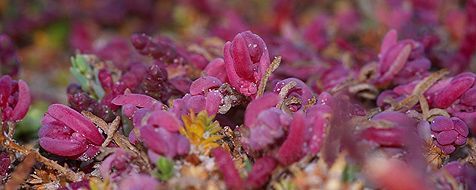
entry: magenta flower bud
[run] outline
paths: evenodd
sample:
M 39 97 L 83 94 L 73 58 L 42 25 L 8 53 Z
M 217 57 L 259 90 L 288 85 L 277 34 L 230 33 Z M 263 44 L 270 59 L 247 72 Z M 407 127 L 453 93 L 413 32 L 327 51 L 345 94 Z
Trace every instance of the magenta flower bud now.
M 180 120 L 177 119 L 174 114 L 166 111 L 160 110 L 158 110 L 151 113 L 147 121 L 147 124 L 160 127 L 165 129 L 171 132 L 178 132 L 181 124 Z
M 475 77 L 470 75 L 465 75 L 464 73 L 454 77 L 447 86 L 432 94 L 431 94 L 429 102 L 430 102 L 431 106 L 439 108 L 446 108 L 453 104 L 456 100 L 460 98 L 465 92 L 473 86 L 475 79 Z
M 251 188 L 256 189 L 261 187 L 266 184 L 266 183 L 269 179 L 274 169 L 276 168 L 277 164 L 275 160 L 272 157 L 266 156 L 265 157 L 259 158 L 254 164 L 251 171 L 250 171 L 248 176 L 246 182 Z
M 129 93 L 130 94 L 126 94 L 120 95 L 114 98 L 111 102 L 116 105 L 122 106 L 128 104 L 135 105 L 133 106 L 144 108 L 152 108 L 155 104 L 159 104 L 161 105 L 163 104 L 159 101 L 149 96 L 141 94 L 137 94 Z
M 460 101 L 462 104 L 470 106 L 476 106 L 476 87 L 473 87 L 469 89 L 461 96 Z
M 131 163 L 133 158 L 130 154 L 122 149 L 117 148 L 115 152 L 106 158 L 101 164 L 99 168 L 100 173 L 102 177 L 106 179 L 107 178 L 111 179 L 112 181 L 116 181 L 135 173 L 138 173 L 137 168 L 138 170 L 138 166 L 134 167 L 135 166 Z
M 305 154 L 303 150 L 305 142 L 304 136 L 306 132 L 305 130 L 306 128 L 303 113 L 299 112 L 295 112 L 293 120 L 290 126 L 289 133 L 285 140 L 279 149 L 277 155 L 277 159 L 282 165 L 286 166 L 300 160 Z
M 287 114 L 274 107 L 260 112 L 252 124 L 253 125 L 247 126 L 249 129 L 249 135 L 242 139 L 244 145 L 246 145 L 252 150 L 257 151 L 262 150 L 267 147 L 276 143 L 278 139 L 279 139 L 285 135 L 284 130 L 288 127 L 291 122 L 292 118 Z
M 372 127 L 365 129 L 361 134 L 362 138 L 366 140 L 374 142 L 380 145 L 380 146 L 389 147 L 402 147 L 403 145 L 403 130 L 400 129 L 395 127 L 391 128 L 379 128 Z
M 222 148 L 216 148 L 212 150 L 212 154 L 215 160 L 215 162 L 219 169 L 223 177 L 225 182 L 228 189 L 237 190 L 244 189 L 244 185 L 243 180 L 240 176 L 239 172 L 236 168 L 231 156 L 231 155 Z
M 140 134 L 143 141 L 148 148 L 154 152 L 158 154 L 166 156 L 170 158 L 173 158 L 177 156 L 181 156 L 187 154 L 190 149 L 190 145 L 187 139 L 183 136 L 178 133 L 174 133 L 160 127 L 155 129 L 152 125 L 147 125 L 140 128 Z
M 31 103 L 31 98 L 30 91 L 28 86 L 25 82 L 21 80 L 17 81 L 12 80 L 10 76 L 5 75 L 0 78 L 0 110 L 2 110 L 0 117 L 0 121 L 11 121 L 16 122 L 24 118 L 28 111 Z
M 386 86 L 393 83 L 396 84 L 405 84 L 422 78 L 428 75 L 428 70 L 431 66 L 431 62 L 423 56 L 424 49 L 422 44 L 412 40 L 406 40 L 398 41 L 398 35 L 396 30 L 392 30 L 387 33 L 382 42 L 380 52 L 378 56 L 379 58 L 378 71 L 374 83 L 380 86 Z
M 264 75 L 270 63 L 269 53 L 265 43 L 259 36 L 248 31 L 236 35 L 232 42 L 227 42 L 224 47 L 224 58 L 228 80 L 232 87 L 233 87 L 246 96 L 255 97 L 261 79 Z
M 141 190 L 153 189 L 157 189 L 160 187 L 160 183 L 151 176 L 150 175 L 140 174 L 134 174 L 129 176 L 120 182 L 119 189 Z
M 436 116 L 431 123 L 431 130 L 437 132 L 445 131 L 454 129 L 454 127 L 453 123 L 450 118 L 449 118 L 442 116 Z
M 207 76 L 210 76 L 218 78 L 220 81 L 225 82 L 227 81 L 227 73 L 222 71 L 226 70 L 224 60 L 221 58 L 217 58 L 209 62 L 208 64 L 203 71 Z
M 306 132 L 306 136 L 307 146 L 312 154 L 317 154 L 320 150 L 325 138 L 325 131 L 327 127 L 330 123 L 330 119 L 332 111 L 330 107 L 326 105 L 316 105 L 308 109 L 306 113 L 306 120 L 310 131 Z
M 104 141 L 104 137 L 99 132 L 97 127 L 89 120 L 74 110 L 64 105 L 58 104 L 54 104 L 49 107 L 42 120 L 42 127 L 39 132 L 39 145 L 47 151 L 57 155 L 88 160 L 95 156 L 98 152 L 101 145 Z
M 279 97 L 277 94 L 271 93 L 267 93 L 260 97 L 254 100 L 249 103 L 245 112 L 244 121 L 245 126 L 249 127 L 253 127 L 252 123 L 253 124 L 256 120 L 257 118 L 256 116 L 262 111 L 272 107 L 275 107 L 279 101 Z
M 222 84 L 222 83 L 218 78 L 210 76 L 205 76 L 197 79 L 193 82 L 192 83 L 190 87 L 190 94 L 193 95 L 206 94 L 209 89 L 214 89 L 219 88 Z
M 392 127 L 399 127 L 414 128 L 418 125 L 417 124 L 416 120 L 410 117 L 403 113 L 392 111 L 386 111 L 375 115 L 372 119 L 374 121 L 382 121 L 392 125 Z
M 444 165 L 442 169 L 443 169 L 460 182 L 462 182 L 464 179 L 464 172 L 465 166 L 459 162 L 457 161 L 453 161 Z
M 131 104 L 126 104 L 122 106 L 122 112 L 127 118 L 132 119 L 132 118 L 134 114 L 138 109 L 137 107 Z
M 106 94 L 109 94 L 113 92 L 114 84 L 114 82 L 111 75 L 107 69 L 106 68 L 102 68 L 104 69 L 99 70 L 98 75 L 98 79 L 103 89 L 105 90 Z
M 216 91 L 211 91 L 207 93 L 205 99 L 205 109 L 206 109 L 208 114 L 210 115 L 214 115 L 219 112 L 219 107 L 222 103 L 223 99 L 223 95 L 220 92 Z
M 176 117 L 180 118 L 184 115 L 188 115 L 192 110 L 194 113 L 198 113 L 203 110 L 206 110 L 209 115 L 215 115 L 218 111 L 220 105 L 221 105 L 223 97 L 219 92 L 214 90 L 206 93 L 206 95 L 197 95 L 193 96 L 189 94 L 187 94 L 181 98 L 173 100 L 173 107 L 169 110 L 176 115 Z
M 434 142 L 441 150 L 447 154 L 451 154 L 455 150 L 457 146 L 465 145 L 469 132 L 468 127 L 464 121 L 456 117 L 449 118 L 442 116 L 438 116 L 431 122 L 431 126 L 430 128 L 435 138 Z
M 291 82 L 295 82 L 296 86 L 289 90 L 287 94 L 286 93 L 286 98 L 293 97 L 295 97 L 302 101 L 301 105 L 295 105 L 298 107 L 291 107 L 291 110 L 295 112 L 302 108 L 305 104 L 306 106 L 310 100 L 313 96 L 313 92 L 312 91 L 305 83 L 300 80 L 296 78 L 289 78 L 280 81 L 276 84 L 273 90 L 273 92 L 278 93 L 280 93 L 282 88 L 286 85 Z

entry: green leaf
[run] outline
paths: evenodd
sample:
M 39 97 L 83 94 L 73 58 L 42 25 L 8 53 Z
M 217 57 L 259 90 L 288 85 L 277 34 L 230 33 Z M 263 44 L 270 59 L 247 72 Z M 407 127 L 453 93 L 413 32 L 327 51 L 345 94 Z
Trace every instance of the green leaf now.
M 104 97 L 105 92 L 100 83 L 98 75 L 99 71 L 97 70 L 95 70 L 95 82 L 92 86 L 93 89 L 98 98 L 101 99 Z
M 244 160 L 245 168 L 247 172 L 250 172 L 252 169 L 252 165 L 249 159 L 247 158 L 245 159 Z
M 357 166 L 349 164 L 347 164 L 344 170 L 342 177 L 342 181 L 346 182 L 350 182 L 354 181 L 359 170 Z
M 160 179 L 160 180 L 165 181 L 173 177 L 174 171 L 174 165 L 173 161 L 165 157 L 161 157 L 157 160 L 156 165 L 156 169 L 154 173 L 154 177 L 155 176 Z
M 89 88 L 88 89 L 88 85 L 89 87 L 87 78 L 84 77 L 77 68 L 73 67 L 71 67 L 70 70 L 71 73 L 79 83 L 81 86 L 83 90 L 88 90 Z

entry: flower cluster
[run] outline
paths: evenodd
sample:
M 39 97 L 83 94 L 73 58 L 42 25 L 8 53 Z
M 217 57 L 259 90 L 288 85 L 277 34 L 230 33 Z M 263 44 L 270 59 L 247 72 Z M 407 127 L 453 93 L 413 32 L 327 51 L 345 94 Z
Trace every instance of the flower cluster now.
M 476 187 L 476 74 L 470 70 L 475 53 L 476 1 L 468 0 L 464 8 L 453 2 L 433 1 L 329 2 L 316 3 L 334 11 L 307 9 L 309 2 L 273 1 L 268 8 L 249 14 L 241 8 L 216 1 L 194 1 L 164 2 L 118 0 L 89 3 L 52 3 L 54 11 L 63 6 L 74 14 L 56 13 L 55 18 L 72 18 L 69 45 L 78 51 L 71 57 L 70 73 L 75 81 L 66 88 L 66 104 L 53 101 L 39 119 L 38 146 L 20 145 L 14 131 L 29 123 L 38 111 L 31 98 L 42 98 L 31 81 L 32 93 L 26 82 L 17 78 L 19 56 L 14 45 L 18 37 L 0 34 L 0 144 L 0 181 L 5 182 L 6 188 L 18 188 L 22 183 L 25 188 L 102 189 L 421 189 L 472 189 Z M 95 39 L 99 29 L 120 27 L 124 32 L 141 31 L 126 38 L 110 33 Z M 75 5 L 87 6 L 92 10 L 81 12 L 89 21 L 76 21 Z M 155 22 L 160 23 L 165 32 L 158 35 L 149 35 Z M 23 25 L 17 23 L 6 26 L 6 34 Z M 33 26 L 47 25 L 47 20 L 36 24 L 26 15 L 25 20 Z M 308 18 L 306 11 L 318 11 L 313 18 Z M 257 4 L 241 2 L 243 6 L 256 8 Z M 129 21 L 130 15 L 138 15 L 140 21 Z M 29 80 L 28 73 L 19 75 Z

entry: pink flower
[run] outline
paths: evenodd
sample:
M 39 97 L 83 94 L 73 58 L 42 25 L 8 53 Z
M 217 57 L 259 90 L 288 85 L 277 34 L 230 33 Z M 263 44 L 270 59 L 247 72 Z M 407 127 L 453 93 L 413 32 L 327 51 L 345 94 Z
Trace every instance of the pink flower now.
M 136 111 L 140 108 L 157 109 L 161 109 L 164 105 L 159 101 L 149 96 L 141 94 L 136 94 L 130 93 L 128 94 L 120 95 L 112 99 L 111 103 L 115 105 L 122 106 L 124 106 L 122 108 L 123 114 L 129 118 L 133 118 L 132 117 Z
M 28 86 L 25 82 L 21 80 L 17 81 L 12 80 L 11 76 L 5 75 L 0 78 L 0 99 L 1 121 L 5 122 L 6 121 L 11 121 L 15 122 L 23 119 L 28 111 L 31 102 L 31 98 L 30 91 Z
M 270 64 L 270 60 L 268 50 L 264 41 L 259 36 L 248 31 L 237 34 L 232 42 L 227 42 L 224 47 L 224 58 L 228 80 L 232 87 L 233 87 L 246 96 L 255 97 L 261 79 L 264 75 L 266 70 Z
M 289 106 L 290 110 L 295 112 L 301 109 L 306 105 L 308 105 L 309 102 L 313 96 L 313 92 L 312 91 L 305 83 L 300 80 L 296 78 L 288 78 L 278 82 L 275 86 L 273 92 L 277 93 L 281 93 L 282 88 L 286 85 L 292 82 L 294 82 L 296 85 L 287 92 L 285 98 L 295 97 L 296 98 L 302 102 L 299 104 L 294 104 Z
M 427 73 L 431 66 L 431 64 L 429 60 L 423 56 L 423 44 L 417 42 L 412 40 L 406 40 L 398 41 L 398 35 L 396 30 L 390 30 L 385 36 L 382 42 L 379 57 L 378 72 L 374 82 L 378 85 L 383 86 L 389 85 L 392 82 L 401 84 L 423 78 Z
M 119 189 L 137 190 L 141 190 L 158 189 L 158 188 L 160 184 L 159 182 L 149 175 L 141 174 L 134 174 L 130 176 L 129 176 L 120 182 Z
M 430 128 L 432 133 L 435 137 L 434 143 L 446 154 L 450 154 L 455 151 L 457 146 L 461 146 L 466 144 L 467 137 L 469 133 L 468 127 L 464 121 L 456 117 L 449 118 L 442 116 L 437 116 L 431 123 Z
M 184 155 L 188 153 L 190 149 L 190 144 L 188 140 L 183 136 L 178 133 L 168 131 L 167 129 L 161 127 L 157 128 L 150 125 L 145 126 L 140 128 L 140 133 L 142 141 L 144 142 L 147 148 L 149 148 L 149 153 L 151 160 L 155 162 L 155 158 L 154 154 L 164 155 L 170 158 L 175 158 L 173 157 Z
M 249 104 L 245 112 L 245 126 L 249 128 L 249 135 L 244 137 L 242 140 L 244 144 L 248 146 L 251 150 L 255 151 L 259 151 L 264 149 L 278 142 L 276 141 L 285 135 L 285 129 L 287 129 L 292 120 L 291 116 L 290 116 L 281 110 L 275 107 L 279 100 L 278 94 L 271 93 L 267 93 L 261 97 L 254 100 Z
M 95 125 L 89 120 L 74 110 L 64 105 L 58 104 L 54 104 L 49 106 L 48 110 L 45 114 L 42 120 L 42 126 L 38 134 L 39 136 L 39 143 L 42 148 L 51 153 L 61 156 L 71 157 L 75 159 L 88 160 L 94 157 L 99 151 L 100 146 L 104 142 L 104 138 L 100 133 Z
M 217 148 L 212 150 L 212 154 L 219 169 L 222 174 L 224 179 L 227 186 L 227 188 L 235 190 L 244 189 L 244 186 L 243 179 L 241 178 L 239 173 L 235 166 L 233 161 L 231 155 L 222 148 Z
M 289 133 L 285 140 L 279 149 L 277 155 L 278 160 L 281 164 L 286 166 L 300 160 L 306 154 L 303 150 L 305 142 L 305 138 L 302 137 L 307 133 L 303 113 L 297 111 L 294 115 L 293 120 L 289 128 Z
M 413 119 L 402 113 L 393 111 L 386 111 L 378 114 L 374 116 L 371 120 L 381 122 L 388 125 L 388 128 L 376 127 L 370 127 L 363 130 L 360 135 L 363 139 L 374 142 L 381 146 L 386 147 L 402 147 L 404 144 L 405 138 L 405 133 L 409 132 L 417 128 L 417 122 Z
M 269 179 L 273 171 L 277 166 L 277 163 L 274 158 L 268 156 L 264 156 L 264 157 L 258 159 L 254 164 L 251 171 L 250 171 L 246 181 L 249 186 L 256 189 L 261 187 L 266 184 L 266 183 Z
M 138 166 L 137 166 L 132 163 L 133 157 L 128 153 L 122 149 L 117 148 L 115 152 L 106 158 L 101 164 L 99 168 L 100 173 L 103 178 L 109 178 L 114 181 L 122 179 L 122 178 L 130 176 L 132 174 L 138 173 Z
M 228 80 L 227 77 L 227 73 L 222 71 L 226 70 L 225 69 L 225 63 L 223 59 L 221 58 L 216 58 L 208 63 L 203 72 L 208 76 L 212 76 L 217 78 L 221 81 L 225 81 L 224 82 Z

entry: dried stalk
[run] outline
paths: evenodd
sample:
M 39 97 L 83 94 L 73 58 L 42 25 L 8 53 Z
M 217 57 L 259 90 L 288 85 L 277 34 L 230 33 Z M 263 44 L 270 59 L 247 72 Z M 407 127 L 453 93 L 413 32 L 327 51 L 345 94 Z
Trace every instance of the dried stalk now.
M 64 175 L 68 180 L 73 181 L 78 181 L 82 176 L 69 169 L 64 167 L 53 161 L 43 156 L 36 151 L 31 149 L 28 149 L 15 143 L 15 142 L 4 136 L 3 130 L 0 135 L 0 141 L 1 143 L 5 148 L 14 152 L 22 154 L 27 155 L 31 154 L 34 155 L 37 161 L 40 162 Z
M 258 89 L 256 98 L 257 97 L 259 97 L 263 95 L 266 87 L 267 82 L 272 73 L 273 72 L 278 68 L 281 62 L 281 56 L 278 56 L 274 58 L 274 59 L 267 69 L 263 77 L 262 76 Z
M 30 173 L 33 167 L 36 162 L 34 153 L 30 153 L 25 156 L 25 157 L 21 163 L 19 164 L 11 175 L 11 177 L 7 182 L 5 185 L 5 190 L 10 190 L 19 189 L 20 185 L 23 184 Z
M 429 88 L 439 80 L 449 73 L 446 69 L 443 69 L 433 73 L 427 77 L 422 80 L 421 82 L 416 85 L 411 95 L 407 97 L 403 100 L 390 108 L 390 109 L 399 110 L 405 108 L 410 108 L 417 104 L 419 100 L 419 97 L 423 95 Z

